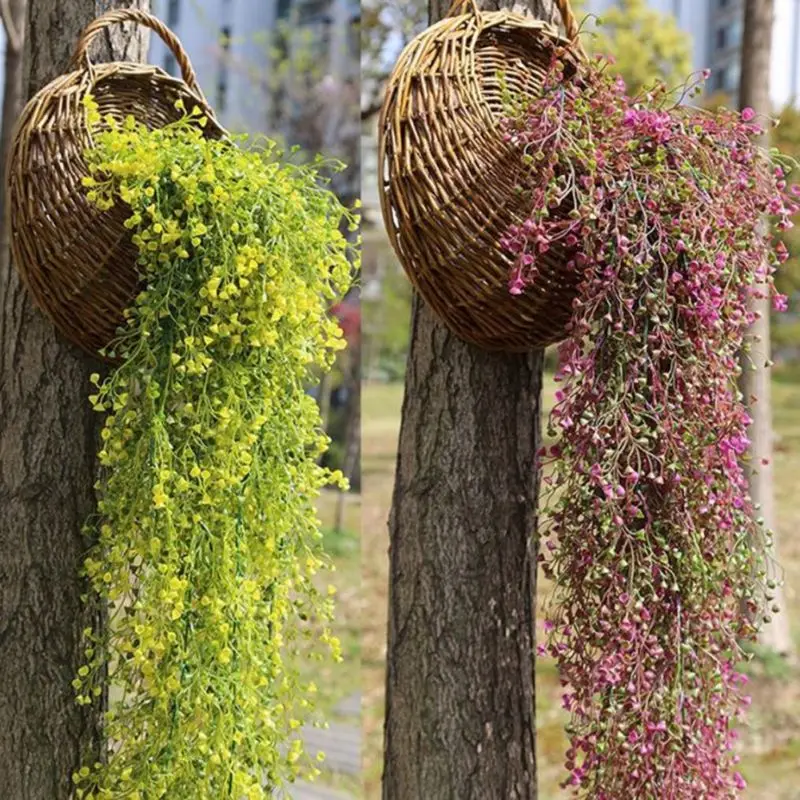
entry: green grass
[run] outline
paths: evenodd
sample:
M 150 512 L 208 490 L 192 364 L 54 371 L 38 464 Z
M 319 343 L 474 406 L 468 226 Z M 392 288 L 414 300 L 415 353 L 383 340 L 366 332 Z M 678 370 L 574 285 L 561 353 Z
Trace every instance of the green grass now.
M 364 386 L 362 439 L 363 497 L 361 556 L 362 604 L 370 613 L 363 618 L 361 648 L 364 705 L 363 727 L 365 734 L 364 796 L 370 800 L 380 797 L 388 562 L 387 558 L 388 538 L 386 523 L 390 507 L 402 395 L 402 384 Z M 751 786 L 747 793 L 749 800 L 800 800 L 800 674 L 795 666 L 777 663 L 768 655 L 751 667 L 753 704 L 747 728 L 741 731 L 742 757 L 741 770 Z M 791 617 L 793 635 L 800 654 L 800 538 L 794 535 L 800 527 L 800 494 L 796 484 L 800 469 L 800 371 L 776 370 L 773 383 L 774 420 L 776 432 L 775 467 L 780 555 L 787 579 L 787 612 Z M 559 800 L 570 796 L 557 786 L 563 778 L 562 759 L 566 744 L 557 673 L 550 659 L 537 663 L 537 745 L 541 800 Z M 543 390 L 543 408 L 546 413 L 553 406 L 555 386 L 549 377 Z M 540 605 L 548 584 L 540 580 Z

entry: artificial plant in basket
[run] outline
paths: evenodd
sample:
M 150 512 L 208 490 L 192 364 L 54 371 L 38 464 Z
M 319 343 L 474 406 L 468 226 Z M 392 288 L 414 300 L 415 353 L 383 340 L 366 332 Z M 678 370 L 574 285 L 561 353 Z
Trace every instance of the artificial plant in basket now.
M 772 275 L 787 253 L 761 222 L 768 215 L 780 229 L 790 226 L 798 192 L 785 181 L 792 164 L 756 144 L 761 127 L 752 110 L 708 112 L 675 103 L 675 94 L 659 84 L 632 98 L 603 57 L 567 71 L 556 52 L 540 98 L 519 102 L 504 123 L 507 139 L 519 147 L 529 168 L 521 188 L 529 194 L 530 218 L 507 230 L 502 243 L 516 259 L 508 290 L 519 295 L 537 280 L 537 265 L 552 247 L 565 248 L 568 269 L 581 278 L 571 321 L 560 350 L 559 389 L 549 428 L 558 443 L 543 453 L 548 468 L 549 508 L 543 563 L 555 586 L 547 621 L 549 640 L 539 650 L 556 658 L 564 687 L 563 703 L 570 715 L 567 783 L 578 796 L 596 798 L 734 798 L 745 784 L 735 767 L 735 723 L 750 700 L 741 691 L 746 679 L 737 669 L 741 646 L 777 608 L 763 608 L 775 583 L 768 577 L 764 554 L 770 535 L 755 517 L 742 465 L 748 446 L 748 419 L 737 385 L 744 334 L 752 320 L 748 298 L 771 292 L 775 309 L 785 309 L 787 299 L 774 290 Z M 685 87 L 682 100 L 700 91 L 697 81 Z
M 118 362 L 90 400 L 107 417 L 103 427 L 96 544 L 84 562 L 94 599 L 108 603 L 109 624 L 101 638 L 86 630 L 86 662 L 75 681 L 79 703 L 97 702 L 108 684 L 113 702 L 105 720 L 110 752 L 102 764 L 87 763 L 74 775 L 79 798 L 172 798 L 210 800 L 272 797 L 276 786 L 294 778 L 303 762 L 297 728 L 308 719 L 316 687 L 300 677 L 299 658 L 340 657 L 329 626 L 333 590 L 320 585 L 314 576 L 326 563 L 314 501 L 324 484 L 344 482 L 341 474 L 318 467 L 317 458 L 327 445 L 316 405 L 304 390 L 313 368 L 329 369 L 344 337 L 326 310 L 350 283 L 352 249 L 339 229 L 342 218 L 356 222 L 319 181 L 317 169 L 282 163 L 272 145 L 246 149 L 202 136 L 203 118 L 197 112 L 150 132 L 131 118 L 121 125 L 108 118 L 86 154 L 91 175 L 83 181 L 90 200 L 102 208 L 122 206 L 138 252 L 143 288 L 126 315 L 127 324 L 110 348 Z M 91 123 L 101 122 L 93 99 L 86 99 Z M 321 649 L 302 644 L 309 637 L 321 641 Z

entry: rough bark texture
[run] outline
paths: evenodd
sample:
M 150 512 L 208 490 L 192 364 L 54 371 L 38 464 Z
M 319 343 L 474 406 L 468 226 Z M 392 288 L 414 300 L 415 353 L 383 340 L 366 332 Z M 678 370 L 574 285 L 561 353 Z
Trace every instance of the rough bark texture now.
M 521 13 L 531 13 L 534 17 L 554 22 L 559 22 L 558 13 L 555 9 L 553 0 L 477 0 L 480 8 L 486 10 L 498 10 L 502 8 L 511 8 Z M 445 16 L 452 6 L 452 0 L 429 0 L 429 17 L 431 22 L 438 20 Z
M 354 491 L 361 491 L 361 471 L 360 467 L 361 455 L 361 414 L 362 340 L 360 333 L 351 343 L 348 369 L 346 377 L 346 385 L 348 389 L 348 396 L 346 413 L 344 473 L 347 477 Z
M 390 531 L 390 583 L 383 800 L 534 800 L 537 796 L 535 751 L 534 672 L 537 478 L 542 352 L 511 356 L 484 353 L 461 342 L 440 325 L 423 302 L 415 298 Z M 527 7 L 542 18 L 551 19 L 551 3 L 530 2 Z M 431 21 L 445 13 L 450 3 L 431 0 Z M 482 2 L 483 9 L 513 4 Z
M 349 482 L 351 491 L 359 492 L 361 488 L 360 454 L 361 432 L 361 339 L 359 335 L 350 345 L 347 373 L 345 383 L 348 389 L 344 443 L 345 448 L 342 469 Z M 337 532 L 343 531 L 348 492 L 340 492 L 337 501 L 334 528 Z
M 0 128 L 0 180 L 6 174 L 6 155 L 16 119 L 22 107 L 23 69 L 23 55 L 27 0 L 9 0 L 6 6 L 7 14 L 3 21 L 6 33 L 6 47 L 4 63 L 4 87 L 2 113 L 2 128 Z M 7 209 L 4 202 L 0 201 L 3 210 L 0 219 L 0 276 L 8 269 L 9 249 Z
M 98 749 L 98 721 L 93 712 L 77 707 L 71 682 L 79 665 L 80 630 L 95 621 L 88 619 L 79 598 L 85 588 L 78 576 L 86 543 L 80 531 L 94 504 L 96 414 L 88 405 L 89 373 L 98 367 L 58 337 L 50 323 L 37 311 L 7 261 L 0 276 L 0 546 L 0 794 L 9 800 L 65 800 L 70 796 L 71 776 L 84 747 Z M 24 93 L 27 98 L 66 67 L 80 29 L 96 14 L 114 4 L 85 0 L 30 0 L 26 33 Z M 128 26 L 106 37 L 100 46 L 107 54 L 133 60 L 145 56 L 146 36 Z
M 770 329 L 770 300 L 751 300 L 753 309 L 761 313 L 761 318 L 753 324 L 748 336 L 752 349 L 749 358 L 745 358 L 742 388 L 753 422 L 750 431 L 752 462 L 753 468 L 749 471 L 750 493 L 768 527 L 775 532 L 776 526 L 773 475 L 773 435 L 770 371 L 766 364 L 771 354 Z M 774 0 L 748 0 L 745 5 L 740 101 L 741 107 L 751 107 L 761 114 L 768 115 L 772 112 L 769 93 Z M 793 650 L 783 590 L 776 591 L 776 600 L 782 609 L 763 630 L 760 636 L 760 644 L 788 656 Z

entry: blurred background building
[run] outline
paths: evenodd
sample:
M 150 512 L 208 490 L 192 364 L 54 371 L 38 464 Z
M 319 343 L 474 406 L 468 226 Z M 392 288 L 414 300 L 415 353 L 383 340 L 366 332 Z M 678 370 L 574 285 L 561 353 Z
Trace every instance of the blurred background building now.
M 359 50 L 358 27 L 360 11 L 359 0 L 216 0 L 153 0 L 152 9 L 178 36 L 191 58 L 201 86 L 224 126 L 233 131 L 253 133 L 263 132 L 314 153 L 319 152 L 345 160 L 350 168 L 336 179 L 335 190 L 348 202 L 358 197 L 358 114 Z M 157 36 L 151 37 L 150 60 L 172 74 L 179 74 L 174 56 Z

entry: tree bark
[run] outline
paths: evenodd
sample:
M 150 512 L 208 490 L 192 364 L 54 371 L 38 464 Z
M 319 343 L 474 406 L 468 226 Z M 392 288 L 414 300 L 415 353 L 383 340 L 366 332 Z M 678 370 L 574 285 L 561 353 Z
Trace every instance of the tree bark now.
M 82 660 L 80 649 L 81 629 L 97 623 L 84 610 L 80 595 L 87 589 L 78 576 L 87 542 L 80 531 L 95 504 L 94 491 L 97 414 L 90 408 L 88 376 L 98 365 L 59 338 L 51 324 L 36 310 L 6 258 L 0 270 L 0 541 L 0 783 L 3 797 L 12 800 L 65 800 L 70 797 L 72 773 L 86 749 L 101 753 L 99 718 L 94 707 L 78 707 L 71 683 Z M 99 12 L 132 2 L 96 3 L 91 0 L 30 0 L 25 35 L 24 93 L 27 98 L 66 67 L 80 30 Z M 101 38 L 100 50 L 119 59 L 137 60 L 146 55 L 146 33 L 126 26 Z
M 771 354 L 770 329 L 770 299 L 751 299 L 751 309 L 761 314 L 746 336 L 752 348 L 743 361 L 742 389 L 749 412 L 753 420 L 750 431 L 752 461 L 748 473 L 751 496 L 768 528 L 774 531 L 777 540 L 773 476 L 773 437 L 770 371 L 767 365 Z M 740 107 L 753 107 L 757 113 L 767 116 L 772 112 L 769 92 L 774 0 L 747 0 L 745 7 L 740 94 Z M 760 644 L 786 656 L 792 655 L 792 643 L 783 589 L 779 588 L 774 594 L 781 609 L 763 629 L 760 635 Z M 777 560 L 777 546 L 770 555 Z M 764 138 L 764 145 L 768 146 L 768 133 Z
M 487 354 L 459 341 L 437 321 L 427 306 L 415 295 L 390 530 L 390 573 L 383 800 L 533 800 L 537 797 L 534 698 L 537 464 L 543 352 L 520 355 Z M 552 19 L 553 3 L 529 2 L 524 6 L 541 18 Z M 433 22 L 446 13 L 450 2 L 431 0 L 430 17 Z M 481 2 L 484 9 L 513 3 Z
M 362 372 L 362 338 L 360 330 L 351 342 L 348 369 L 346 377 L 346 383 L 348 394 L 346 414 L 345 453 L 343 471 L 350 483 L 353 490 L 357 492 L 361 491 L 361 474 L 360 465 L 361 443 L 361 394 Z
M 0 132 L 0 176 L 4 177 L 6 173 L 6 158 L 15 122 L 22 108 L 23 68 L 23 55 L 27 0 L 9 0 L 4 7 L 7 13 L 3 20 L 6 36 L 6 49 L 4 63 L 4 86 L 1 127 Z M 5 203 L 1 201 L 3 214 L 0 218 L 0 275 L 6 273 L 10 256 L 9 243 L 9 227 Z
M 361 486 L 360 460 L 361 422 L 361 338 L 359 334 L 350 345 L 347 371 L 345 382 L 348 392 L 344 441 L 345 448 L 342 469 L 350 484 L 349 492 L 340 491 L 337 500 L 334 529 L 337 533 L 343 531 L 346 506 L 350 492 L 360 492 Z

